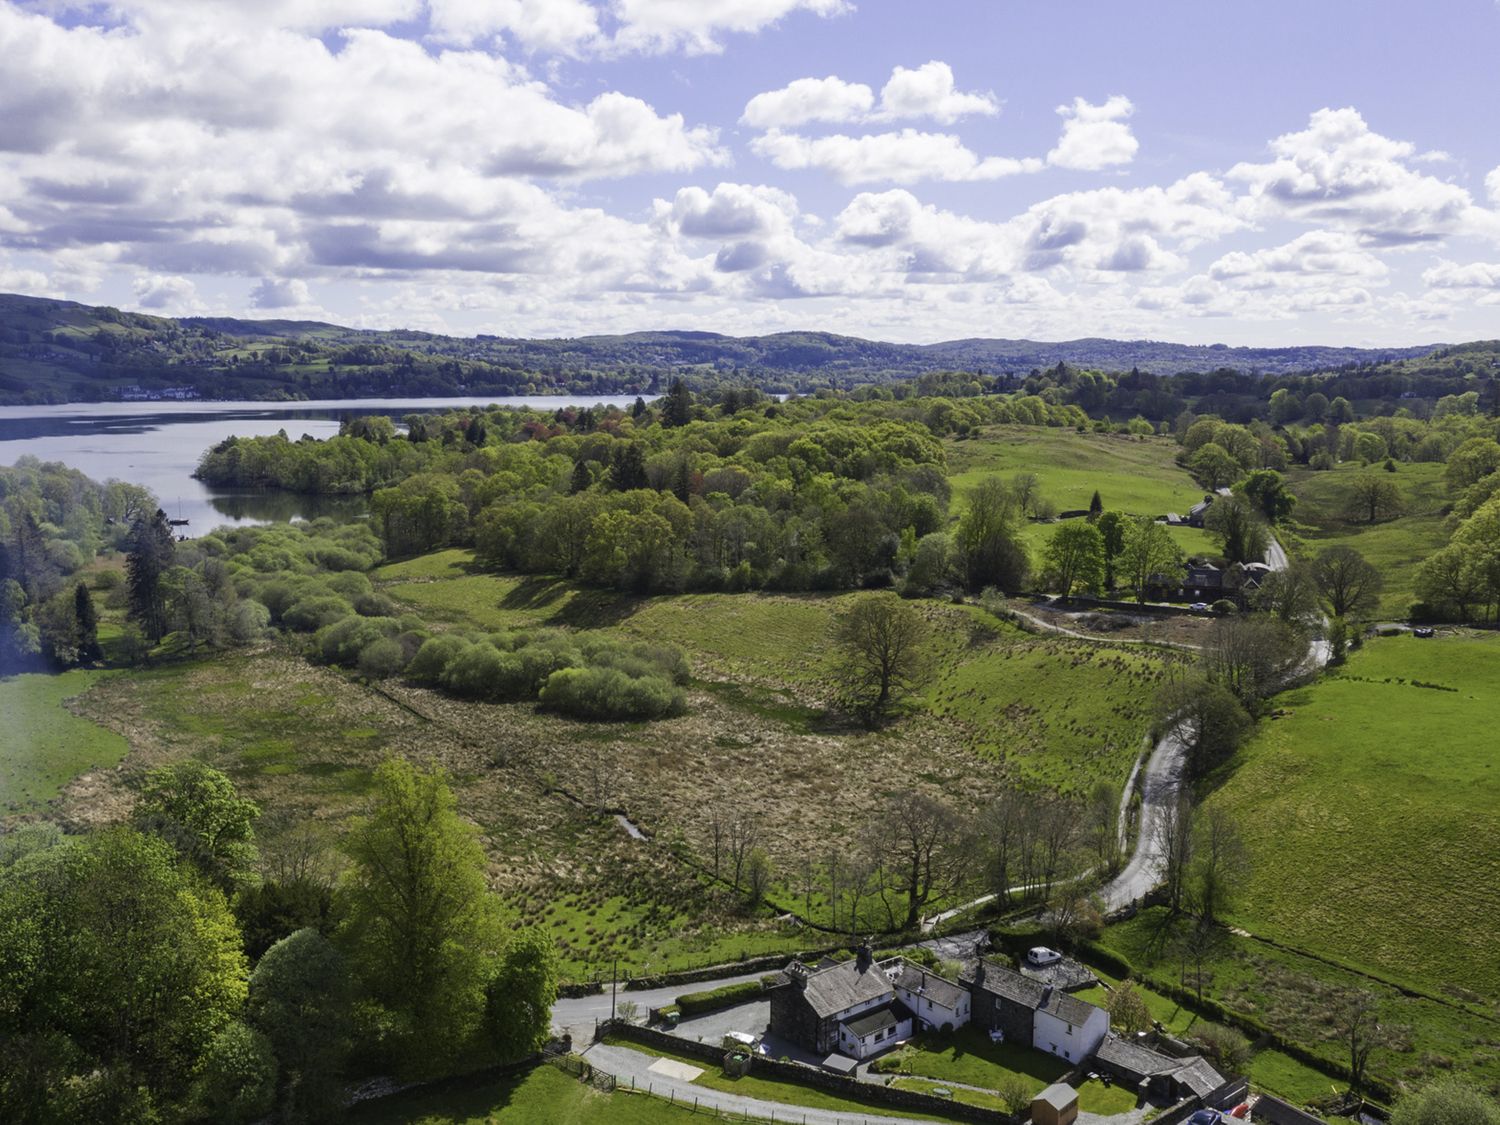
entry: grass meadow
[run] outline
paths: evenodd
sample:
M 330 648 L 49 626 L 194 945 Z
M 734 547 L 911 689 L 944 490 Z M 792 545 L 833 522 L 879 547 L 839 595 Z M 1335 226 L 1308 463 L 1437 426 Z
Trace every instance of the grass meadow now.
M 1289 486 L 1298 499 L 1292 522 L 1291 550 L 1298 556 L 1311 557 L 1330 545 L 1344 545 L 1356 549 L 1381 570 L 1385 580 L 1379 613 L 1387 617 L 1404 617 L 1415 599 L 1415 577 L 1422 562 L 1449 541 L 1449 530 L 1444 512 L 1450 500 L 1443 482 L 1443 464 L 1403 463 L 1396 474 L 1386 474 L 1380 467 L 1346 463 L 1334 469 L 1317 472 L 1299 467 L 1287 473 Z M 1345 518 L 1350 488 L 1355 477 L 1374 472 L 1396 483 L 1403 496 L 1404 514 L 1393 520 L 1372 524 L 1352 522 Z
M 1236 918 L 1249 930 L 1384 977 L 1455 997 L 1478 996 L 1500 1015 L 1500 962 L 1488 918 L 1500 893 L 1500 758 L 1492 732 L 1500 729 L 1500 637 L 1447 636 L 1426 640 L 1406 635 L 1369 640 L 1345 665 L 1318 683 L 1279 697 L 1284 716 L 1265 723 L 1241 755 L 1243 761 L 1212 801 L 1239 810 L 1254 863 Z
M 108 673 L 91 670 L 75 670 L 60 674 L 26 674 L 0 679 L 0 716 L 4 716 L 4 731 L 0 735 L 0 815 L 34 812 L 58 795 L 69 782 L 86 771 L 116 765 L 129 750 L 125 738 L 73 713 L 67 702 L 83 694 Z

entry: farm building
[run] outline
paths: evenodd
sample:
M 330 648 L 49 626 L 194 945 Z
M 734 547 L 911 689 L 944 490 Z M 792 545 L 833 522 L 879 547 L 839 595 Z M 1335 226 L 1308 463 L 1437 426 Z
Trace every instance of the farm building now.
M 1205 1098 L 1224 1085 L 1225 1079 L 1201 1056 L 1172 1057 L 1127 1037 L 1109 1034 L 1098 1046 L 1094 1065 L 1145 1094 L 1174 1100 L 1189 1096 Z
M 853 960 L 827 963 L 811 969 L 795 961 L 784 970 L 790 985 L 771 991 L 770 1031 L 819 1055 L 838 1053 L 861 1060 L 883 1051 L 910 1037 L 917 1027 L 959 1027 L 969 1019 L 970 997 L 959 985 L 900 957 L 876 963 L 868 947 L 862 947 Z

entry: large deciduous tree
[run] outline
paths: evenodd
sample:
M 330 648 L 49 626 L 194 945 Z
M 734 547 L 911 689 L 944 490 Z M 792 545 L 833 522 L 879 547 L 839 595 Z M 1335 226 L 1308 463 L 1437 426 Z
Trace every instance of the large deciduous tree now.
M 469 1046 L 481 1023 L 485 1004 L 484 991 L 500 941 L 496 902 L 487 889 L 484 854 L 473 827 L 459 817 L 446 776 L 439 770 L 422 770 L 394 758 L 375 770 L 373 810 L 350 834 L 345 848 L 353 865 L 346 884 L 348 915 L 337 935 L 370 999 L 389 1014 L 394 1055 L 404 1069 L 418 1073 L 435 1069 Z
M 224 773 L 193 759 L 151 770 L 147 775 L 132 819 L 139 828 L 165 839 L 206 876 L 226 890 L 247 878 L 255 861 L 254 824 L 261 812 L 254 803 L 239 796 L 231 780 Z
M 1383 584 L 1381 572 L 1352 547 L 1336 545 L 1319 552 L 1312 564 L 1312 574 L 1329 614 L 1334 617 L 1345 618 L 1376 609 Z
M 837 673 L 842 704 L 868 724 L 878 723 L 891 707 L 920 681 L 926 667 L 924 647 L 927 633 L 926 623 L 916 611 L 891 595 L 870 595 L 860 599 L 834 623 L 833 638 L 837 654 Z
M 1250 499 L 1269 523 L 1273 525 L 1283 522 L 1295 508 L 1296 498 L 1287 488 L 1283 477 L 1279 472 L 1269 469 L 1262 469 L 1253 472 L 1235 486 L 1235 491 Z
M 1243 497 L 1235 495 L 1216 498 L 1205 517 L 1205 527 L 1219 539 L 1222 552 L 1230 563 L 1246 563 L 1262 561 L 1269 542 L 1269 533 L 1257 507 Z
M 505 947 L 495 974 L 487 985 L 486 1024 L 490 1043 L 502 1063 L 520 1059 L 539 1049 L 548 1037 L 552 1010 L 557 994 L 557 962 L 552 939 L 540 927 L 525 927 L 515 933 Z
M 302 929 L 276 943 L 263 955 L 251 978 L 246 1011 L 249 1024 L 268 1038 L 278 1063 L 276 1098 L 282 1122 L 320 1121 L 336 1111 L 342 1103 L 341 1077 L 353 1034 L 353 986 L 343 957 L 330 941 L 313 929 Z
M 1012 593 L 1025 587 L 1030 567 L 1026 548 L 1020 537 L 1020 526 L 1024 509 L 1014 492 L 998 478 L 987 478 L 970 493 L 968 507 L 958 525 L 955 542 L 962 560 L 967 587 L 974 593 L 990 586 Z
M 1153 575 L 1161 574 L 1177 581 L 1183 560 L 1183 552 L 1173 539 L 1167 527 L 1156 522 L 1149 515 L 1133 519 L 1126 529 L 1123 546 L 1118 565 L 1125 579 L 1135 588 L 1137 601 L 1144 602 Z
M 1060 524 L 1050 536 L 1044 556 L 1044 571 L 1048 584 L 1066 600 L 1076 593 L 1093 593 L 1099 589 L 1104 579 L 1105 565 L 1104 540 L 1097 527 L 1086 522 L 1074 520 Z
M 1352 481 L 1346 494 L 1345 515 L 1352 522 L 1374 523 L 1395 518 L 1403 513 L 1404 507 L 1401 491 L 1397 484 L 1387 477 L 1372 473 L 1364 473 Z

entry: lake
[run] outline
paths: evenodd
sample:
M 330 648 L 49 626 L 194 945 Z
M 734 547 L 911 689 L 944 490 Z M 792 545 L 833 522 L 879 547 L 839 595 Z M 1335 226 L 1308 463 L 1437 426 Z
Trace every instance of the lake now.
M 44 461 L 60 461 L 99 481 L 113 478 L 146 486 L 157 496 L 170 518 L 190 520 L 186 532 L 198 536 L 222 524 L 259 523 L 331 515 L 350 517 L 364 513 L 364 498 L 335 498 L 212 489 L 191 477 L 204 450 L 230 436 L 271 436 L 284 428 L 293 441 L 305 434 L 320 439 L 336 435 L 344 419 L 380 413 L 396 419 L 410 413 L 437 413 L 480 404 L 552 410 L 568 406 L 629 405 L 634 396 L 595 398 L 556 396 L 520 396 L 509 398 L 437 398 L 340 400 L 288 403 L 240 402 L 173 402 L 87 403 L 46 406 L 0 407 L 0 464 L 11 465 L 27 454 Z

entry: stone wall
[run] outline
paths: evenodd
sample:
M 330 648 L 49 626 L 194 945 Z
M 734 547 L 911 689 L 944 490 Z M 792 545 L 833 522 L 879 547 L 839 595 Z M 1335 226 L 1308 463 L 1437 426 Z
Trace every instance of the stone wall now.
M 863 1082 L 814 1067 L 756 1055 L 751 1058 L 750 1073 L 757 1077 L 794 1083 L 825 1090 L 839 1096 L 868 1103 L 873 1110 L 888 1107 L 943 1115 L 985 1125 L 1018 1125 L 1018 1119 L 1000 1111 L 965 1105 L 949 1099 L 879 1084 Z M 600 1035 L 612 1034 L 617 1037 L 704 1061 L 713 1065 L 722 1065 L 725 1052 L 720 1046 L 681 1039 L 646 1027 L 607 1021 L 600 1024 Z

